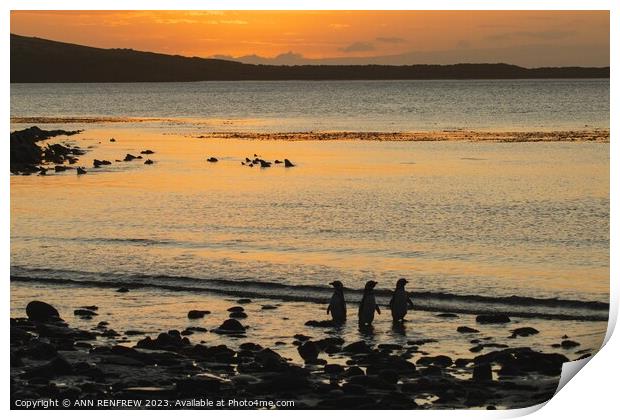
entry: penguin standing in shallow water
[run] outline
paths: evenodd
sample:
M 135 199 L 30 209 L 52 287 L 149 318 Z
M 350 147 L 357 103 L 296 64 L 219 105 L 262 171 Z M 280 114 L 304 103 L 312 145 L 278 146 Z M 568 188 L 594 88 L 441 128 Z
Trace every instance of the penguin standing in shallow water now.
M 327 309 L 327 314 L 332 314 L 332 320 L 336 323 L 340 324 L 346 322 L 346 302 L 344 297 L 343 288 L 343 283 L 339 281 L 335 281 L 330 283 L 335 289 Z
M 395 323 L 401 323 L 403 322 L 409 308 L 413 308 L 413 304 L 408 294 L 405 290 L 405 286 L 408 282 L 406 279 L 402 278 L 397 281 L 395 290 L 389 304 L 391 311 L 394 324 Z
M 370 326 L 374 319 L 374 315 L 375 309 L 379 315 L 380 313 L 380 309 L 376 302 L 374 294 L 374 288 L 378 283 L 374 281 L 368 281 L 365 286 L 364 293 L 362 299 L 360 303 L 358 315 L 360 327 L 366 326 Z

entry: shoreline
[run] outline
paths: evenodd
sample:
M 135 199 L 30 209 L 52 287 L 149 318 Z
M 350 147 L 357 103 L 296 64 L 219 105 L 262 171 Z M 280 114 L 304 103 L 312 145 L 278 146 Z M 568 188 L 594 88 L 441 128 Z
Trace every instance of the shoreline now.
M 300 334 L 296 328 L 285 331 L 299 355 L 294 359 L 283 355 L 263 342 L 255 342 L 252 318 L 243 319 L 244 307 L 254 305 L 250 299 L 239 299 L 236 306 L 224 311 L 195 311 L 213 321 L 221 327 L 209 329 L 194 323 L 184 329 L 182 324 L 172 330 L 116 332 L 119 327 L 105 319 L 107 308 L 74 305 L 74 317 L 90 324 L 90 329 L 79 328 L 53 318 L 41 318 L 28 305 L 26 317 L 11 317 L 11 403 L 14 409 L 16 400 L 46 398 L 70 399 L 73 408 L 87 408 L 73 405 L 79 399 L 96 400 L 136 399 L 142 402 L 157 399 L 165 402 L 167 408 L 193 408 L 178 402 L 194 399 L 293 401 L 295 409 L 357 408 L 384 409 L 472 408 L 482 409 L 521 408 L 544 402 L 552 397 L 556 389 L 562 364 L 570 359 L 558 352 L 546 353 L 517 345 L 509 346 L 484 340 L 469 358 L 454 358 L 428 349 L 435 339 L 408 339 L 405 344 L 378 342 L 365 338 L 352 342 L 339 336 L 339 327 L 327 321 L 319 321 L 311 336 Z M 517 335 L 538 334 L 534 328 L 523 327 L 512 330 Z M 201 408 L 256 408 L 239 406 L 218 407 Z
M 498 312 L 493 306 L 503 307 L 502 313 L 509 316 L 527 319 L 566 321 L 608 322 L 608 303 L 595 301 L 580 301 L 549 299 L 518 296 L 499 296 L 449 295 L 439 292 L 418 291 L 409 293 L 414 300 L 414 310 L 430 313 L 437 312 L 447 312 L 468 315 L 491 314 Z M 325 288 L 325 296 L 310 296 L 302 292 L 304 288 L 300 287 L 300 295 L 264 293 L 256 290 L 244 290 L 224 289 L 199 285 L 146 284 L 120 280 L 111 282 L 104 282 L 93 280 L 73 280 L 58 278 L 36 278 L 10 275 L 10 284 L 36 284 L 88 288 L 108 289 L 127 288 L 134 290 L 146 289 L 185 293 L 196 293 L 200 295 L 214 295 L 226 298 L 251 298 L 276 300 L 280 302 L 297 302 L 307 304 L 329 304 L 330 289 Z M 554 313 L 553 309 L 561 308 L 563 305 L 576 310 L 576 306 L 592 311 L 602 311 L 606 314 L 580 314 Z M 387 308 L 386 301 L 391 296 L 392 290 L 376 290 L 379 305 Z M 548 313 L 532 312 L 527 308 L 536 305 L 547 307 Z M 345 289 L 348 297 L 361 298 L 361 290 Z M 459 301 L 466 307 L 450 304 Z M 482 307 L 485 303 L 488 307 Z

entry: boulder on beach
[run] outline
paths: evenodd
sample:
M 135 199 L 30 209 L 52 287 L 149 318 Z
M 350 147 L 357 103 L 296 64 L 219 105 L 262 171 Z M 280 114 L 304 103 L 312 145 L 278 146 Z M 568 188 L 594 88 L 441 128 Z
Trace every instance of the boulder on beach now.
M 246 328 L 240 322 L 235 319 L 227 319 L 217 328 L 211 331 L 220 334 L 235 334 L 244 333 Z
M 290 160 L 286 159 L 284 159 L 284 163 L 286 168 L 293 167 L 295 166 Z
M 499 313 L 497 314 L 481 314 L 476 317 L 476 323 L 484 324 L 507 323 L 511 321 L 508 315 Z
M 209 162 L 214 163 L 218 162 L 218 159 L 214 157 L 210 157 L 206 160 Z
M 188 318 L 191 319 L 198 319 L 202 318 L 206 315 L 210 314 L 211 312 L 207 310 L 190 310 L 187 315 Z
M 149 149 L 147 149 L 140 152 L 142 154 L 154 154 L 155 152 Z
M 78 175 L 82 175 L 87 173 L 88 172 L 84 169 L 80 167 L 77 167 L 76 170 Z
M 531 327 L 522 327 L 515 329 L 511 330 L 512 335 L 508 338 L 524 337 L 526 337 L 537 334 L 540 332 L 536 329 Z
M 457 332 L 462 333 L 478 333 L 479 331 L 473 328 L 472 328 L 465 326 L 460 326 L 457 328 Z
M 320 351 L 317 345 L 312 341 L 308 340 L 301 345 L 297 348 L 299 354 L 305 362 L 311 362 L 316 360 L 318 356 Z
M 92 310 L 88 309 L 77 309 L 75 310 L 74 311 L 74 315 L 82 317 L 88 317 L 97 316 L 98 314 Z
M 26 313 L 29 319 L 33 321 L 43 322 L 50 321 L 55 321 L 60 320 L 60 316 L 58 311 L 51 305 L 45 302 L 39 301 L 32 301 L 27 304 L 26 309 Z
M 154 161 L 150 159 L 146 159 L 144 162 L 145 165 L 150 165 L 154 164 Z
M 580 343 L 577 342 L 572 340 L 563 340 L 560 345 L 562 348 L 567 349 L 572 349 L 572 348 L 580 346 Z
M 372 350 L 365 341 L 359 341 L 352 343 L 343 347 L 342 350 L 345 353 L 357 354 L 360 353 L 370 353 Z
M 137 157 L 131 154 L 126 154 L 125 158 L 122 160 L 127 161 L 131 161 L 135 159 L 137 159 Z
M 121 293 L 126 293 L 130 291 L 127 287 L 121 287 L 117 289 L 116 292 Z
M 450 357 L 442 355 L 438 356 L 425 356 L 418 359 L 417 364 L 424 365 L 431 365 L 443 367 L 449 367 L 454 363 Z

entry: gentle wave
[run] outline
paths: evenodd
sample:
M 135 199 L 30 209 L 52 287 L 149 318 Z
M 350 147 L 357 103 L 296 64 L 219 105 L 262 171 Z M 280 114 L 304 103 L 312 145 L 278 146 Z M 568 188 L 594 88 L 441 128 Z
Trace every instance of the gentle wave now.
M 72 276 L 67 273 L 56 273 L 46 270 L 39 270 L 45 276 L 11 275 L 11 282 L 44 283 L 82 287 L 102 287 L 113 288 L 126 287 L 131 289 L 146 288 L 154 288 L 176 292 L 208 293 L 239 297 L 259 298 L 314 303 L 327 303 L 332 293 L 329 287 L 310 285 L 287 285 L 273 282 L 250 279 L 229 280 L 225 279 L 205 279 L 188 277 L 135 275 L 102 275 L 82 273 Z M 461 295 L 442 292 L 410 292 L 416 310 L 473 314 L 480 314 L 501 312 L 514 317 L 592 321 L 607 321 L 608 317 L 609 304 L 601 301 L 586 301 L 550 298 L 546 299 L 518 296 L 499 296 Z M 391 295 L 391 290 L 377 289 L 376 294 L 379 304 L 387 304 Z M 355 302 L 361 299 L 362 290 L 345 289 L 348 301 Z

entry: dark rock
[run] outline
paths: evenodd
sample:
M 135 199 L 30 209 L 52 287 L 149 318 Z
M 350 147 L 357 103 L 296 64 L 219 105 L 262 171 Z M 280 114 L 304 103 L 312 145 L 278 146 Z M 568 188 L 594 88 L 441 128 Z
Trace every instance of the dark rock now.
M 141 348 L 151 349 L 172 350 L 177 350 L 181 348 L 186 347 L 191 345 L 190 341 L 185 337 L 181 337 L 180 332 L 173 333 L 171 331 L 167 333 L 160 333 L 156 339 L 154 340 L 149 337 L 144 338 L 137 343 L 136 347 Z
M 438 356 L 432 357 L 428 356 L 422 357 L 418 359 L 417 364 L 426 365 L 431 365 L 443 367 L 449 367 L 454 363 L 450 357 L 442 355 Z
M 202 327 L 196 326 L 190 326 L 186 328 L 187 331 L 200 332 L 204 332 L 208 331 L 207 329 Z
M 227 334 L 244 333 L 246 328 L 238 321 L 234 319 L 228 319 L 222 323 L 217 329 L 212 331 L 219 334 Z
M 142 151 L 139 153 L 148 155 L 150 154 L 154 154 L 155 152 L 149 149 L 147 149 Z
M 478 315 L 476 318 L 476 322 L 483 324 L 506 323 L 510 322 L 511 321 L 509 317 L 507 315 L 503 314 L 481 314 L 483 315 Z
M 144 162 L 145 165 L 150 165 L 154 164 L 154 161 L 150 159 L 146 159 Z
M 262 305 L 261 308 L 263 310 L 274 310 L 278 308 L 277 306 L 273 305 Z
M 560 345 L 564 349 L 569 349 L 580 346 L 580 343 L 570 340 L 563 340 Z
M 126 293 L 130 291 L 129 289 L 125 287 L 122 287 L 118 289 L 117 288 L 116 292 L 121 293 Z
M 60 320 L 60 316 L 57 310 L 51 305 L 47 303 L 40 301 L 32 301 L 27 304 L 26 313 L 29 319 L 33 321 L 45 322 L 48 321 L 55 321 Z
M 515 329 L 511 330 L 512 334 L 510 338 L 522 337 L 526 337 L 537 334 L 540 332 L 534 328 L 530 327 L 522 327 Z
M 472 378 L 474 382 L 486 382 L 492 380 L 492 374 L 491 365 L 487 363 L 482 363 L 480 364 L 475 364 L 473 371 L 473 376 Z
M 518 372 L 537 372 L 545 375 L 554 376 L 561 374 L 562 364 L 570 360 L 563 355 L 555 353 L 551 354 L 533 351 L 531 348 L 518 348 L 514 349 L 507 349 L 498 351 L 494 351 L 483 355 L 477 356 L 474 360 L 476 364 L 487 363 L 499 363 L 502 367 L 500 374 Z
M 93 305 L 89 305 L 87 306 L 81 306 L 80 309 L 86 309 L 92 311 L 96 311 L 100 308 L 97 306 Z
M 190 310 L 187 315 L 188 318 L 191 319 L 198 319 L 202 318 L 206 315 L 210 314 L 211 312 L 207 310 Z
M 130 336 L 142 335 L 146 334 L 142 331 L 138 330 L 127 330 L 126 332 L 125 330 L 125 335 Z
M 99 315 L 95 312 L 91 310 L 87 309 L 78 309 L 74 310 L 74 315 L 82 317 L 89 317 L 95 316 Z
M 298 352 L 304 361 L 311 362 L 316 360 L 320 351 L 317 345 L 312 341 L 307 341 L 297 348 Z
M 266 349 L 262 349 L 255 354 L 255 361 L 259 363 L 263 366 L 271 370 L 279 371 L 287 365 L 286 360 L 276 352 L 268 348 L 264 348 Z
M 372 350 L 365 341 L 359 341 L 352 343 L 343 347 L 342 350 L 344 353 L 359 354 L 366 354 L 371 352 Z
M 458 318 L 458 315 L 453 313 L 440 313 L 435 315 L 438 317 L 445 318 Z
M 113 138 L 109 139 L 109 142 L 115 142 L 117 141 Z
M 29 173 L 39 170 L 37 166 L 45 162 L 62 163 L 73 154 L 82 154 L 81 150 L 77 148 L 69 148 L 59 144 L 50 144 L 44 149 L 36 143 L 60 135 L 72 136 L 82 131 L 73 131 L 55 130 L 47 131 L 34 126 L 26 129 L 15 131 L 10 133 L 10 170 L 14 173 L 20 172 Z
M 248 298 L 242 298 L 235 301 L 239 304 L 248 304 L 252 302 L 252 300 Z
M 87 172 L 86 170 L 80 167 L 77 167 L 76 170 L 77 174 L 80 175 L 86 174 Z
M 295 166 L 290 160 L 286 159 L 284 159 L 285 168 L 286 167 L 293 167 Z
M 244 319 L 248 317 L 248 315 L 244 312 L 231 312 L 229 315 L 230 318 L 240 319 Z
M 302 334 L 295 334 L 294 337 L 297 340 L 301 342 L 306 341 L 312 338 L 312 337 L 307 336 Z
M 235 306 L 227 309 L 228 312 L 243 312 L 244 310 L 244 308 L 240 306 Z
M 465 326 L 460 326 L 457 328 L 457 332 L 462 333 L 479 333 L 479 330 Z
M 206 160 L 209 162 L 214 163 L 218 162 L 218 159 L 214 157 L 211 157 Z

